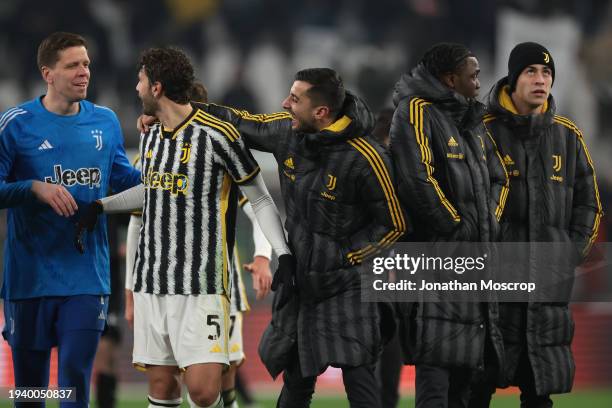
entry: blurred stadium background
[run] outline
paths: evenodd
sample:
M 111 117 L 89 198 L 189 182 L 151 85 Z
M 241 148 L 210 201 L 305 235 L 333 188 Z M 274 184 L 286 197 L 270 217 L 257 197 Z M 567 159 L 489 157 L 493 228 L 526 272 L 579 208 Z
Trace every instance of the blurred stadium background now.
M 0 61 L 0 112 L 41 94 L 45 89 L 36 68 L 36 49 L 41 39 L 56 30 L 79 32 L 89 40 L 92 76 L 88 99 L 113 108 L 121 119 L 127 149 L 134 154 L 139 139 L 134 124 L 141 108 L 135 90 L 138 52 L 155 45 L 176 45 L 186 50 L 194 60 L 199 78 L 208 88 L 211 101 L 240 107 L 256 113 L 278 111 L 297 69 L 326 65 L 340 71 L 347 87 L 365 97 L 374 111 L 390 105 L 393 86 L 401 74 L 414 66 L 424 51 L 437 41 L 465 42 L 476 54 L 481 64 L 481 96 L 483 100 L 494 81 L 505 74 L 508 53 L 517 42 L 536 41 L 545 45 L 555 58 L 556 78 L 552 92 L 557 102 L 558 112 L 573 119 L 582 129 L 595 162 L 604 209 L 612 202 L 612 137 L 612 3 L 608 0 L 291 0 L 1 0 L 0 5 Z M 612 303 L 583 303 L 574 305 L 576 332 L 574 344 L 577 366 L 574 394 L 554 398 L 558 406 L 612 407 L 612 354 L 609 349 L 612 332 Z M 241 371 L 263 407 L 270 406 L 282 383 L 272 381 L 257 358 L 256 345 L 269 317 L 269 300 L 251 303 L 252 309 L 245 319 L 244 334 L 248 358 Z M 120 357 L 121 406 L 143 406 L 144 376 L 131 368 L 131 336 L 126 330 Z M 332 368 L 320 378 L 313 407 L 345 407 L 340 371 Z M 282 210 L 274 161 L 266 154 L 257 154 L 271 191 Z M 0 345 L 0 387 L 11 387 L 12 379 L 10 352 L 4 341 Z M 239 215 L 239 250 L 244 262 L 252 252 L 247 219 Z M 406 366 L 402 374 L 401 393 L 412 402 L 414 369 Z M 515 390 L 510 390 L 495 399 L 495 407 L 518 406 Z M 606 242 L 612 228 L 609 215 L 600 226 L 599 241 Z M 0 222 L 0 242 L 5 241 L 5 221 Z M 5 398 L 0 406 L 9 406 Z M 8 394 L 1 392 L 0 401 Z

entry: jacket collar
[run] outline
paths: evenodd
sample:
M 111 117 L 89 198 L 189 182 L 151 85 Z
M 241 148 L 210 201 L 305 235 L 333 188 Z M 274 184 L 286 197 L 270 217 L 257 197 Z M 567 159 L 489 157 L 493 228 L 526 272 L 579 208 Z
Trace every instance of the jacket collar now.
M 326 128 L 314 133 L 302 133 L 304 146 L 309 154 L 317 154 L 322 147 L 340 143 L 350 139 L 369 135 L 374 127 L 375 123 L 375 117 L 367 105 L 364 100 L 347 91 L 345 101 L 339 118 Z
M 344 115 L 338 119 L 330 125 L 322 130 L 323 131 L 327 131 L 336 133 L 340 133 L 344 131 L 350 124 L 352 121 L 348 116 Z
M 517 110 L 509 93 L 509 85 L 504 85 L 501 89 L 498 97 L 499 105 L 503 108 L 515 115 L 519 115 Z M 540 113 L 545 113 L 548 109 L 548 99 L 543 105 Z

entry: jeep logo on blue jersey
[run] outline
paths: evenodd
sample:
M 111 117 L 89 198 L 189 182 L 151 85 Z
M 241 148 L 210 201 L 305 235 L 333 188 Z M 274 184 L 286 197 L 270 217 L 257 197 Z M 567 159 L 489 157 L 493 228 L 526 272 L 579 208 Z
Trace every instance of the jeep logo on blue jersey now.
M 98 168 L 80 168 L 76 170 L 69 169 L 63 170 L 61 165 L 54 165 L 54 174 L 55 178 L 51 177 L 45 177 L 45 182 L 55 184 L 60 184 L 68 187 L 73 186 L 76 184 L 87 186 L 91 188 L 95 187 L 100 188 L 101 170 Z

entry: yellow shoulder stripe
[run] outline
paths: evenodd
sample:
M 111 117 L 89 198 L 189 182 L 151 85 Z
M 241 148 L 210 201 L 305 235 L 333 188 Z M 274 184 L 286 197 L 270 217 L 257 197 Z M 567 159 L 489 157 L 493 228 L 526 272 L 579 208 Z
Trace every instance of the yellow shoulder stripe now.
M 240 110 L 229 107 L 225 107 L 229 109 L 234 113 L 244 119 L 258 122 L 265 123 L 279 120 L 290 119 L 291 115 L 287 112 L 280 112 L 268 114 L 252 114 L 245 110 Z
M 200 110 L 198 110 L 194 117 L 195 120 L 201 123 L 214 128 L 218 130 L 223 134 L 229 138 L 232 142 L 236 141 L 240 135 L 236 128 L 230 123 L 223 121 L 219 119 L 214 116 Z
M 578 128 L 576 124 L 568 118 L 564 117 L 560 115 L 554 115 L 554 120 L 565 125 L 566 127 L 571 128 L 579 132 L 580 132 L 581 135 L 582 133 Z
M 371 144 L 365 139 L 361 137 L 354 139 L 355 143 L 361 147 L 364 151 L 368 152 L 381 176 L 381 178 L 383 182 L 387 192 L 389 193 L 388 202 L 392 207 L 397 217 L 397 223 L 393 223 L 403 229 L 406 227 L 405 223 L 399 202 L 395 193 L 394 187 L 387 168 L 379 154 Z
M 496 143 L 492 136 L 488 130 L 486 130 L 487 135 L 493 144 L 496 151 L 496 154 L 501 164 L 504 171 L 506 182 L 502 188 L 495 213 L 498 222 L 499 222 L 503 213 L 505 206 L 506 201 L 509 191 L 509 184 L 510 182 L 508 173 Z
M 578 128 L 572 121 L 564 117 L 555 114 L 554 121 L 568 128 L 574 132 L 582 146 L 589 165 L 593 173 L 593 178 L 597 207 L 597 212 L 589 241 L 583 251 L 583 255 L 588 254 L 597 237 L 600 221 L 603 213 L 597 181 L 594 165 L 588 150 L 581 131 Z
M 349 142 L 355 148 L 364 155 L 374 170 L 377 178 L 382 187 L 389 206 L 389 210 L 394 227 L 394 229 L 390 231 L 380 240 L 378 244 L 372 245 L 368 245 L 364 248 L 352 252 L 348 254 L 349 261 L 353 264 L 361 263 L 365 257 L 377 252 L 381 249 L 390 245 L 397 240 L 405 229 L 405 223 L 397 200 L 394 191 L 389 191 L 388 184 L 388 174 L 385 175 L 387 168 L 381 168 L 381 163 L 378 163 L 376 159 L 367 147 L 357 142 L 353 143 Z
M 428 145 L 428 140 L 423 131 L 423 107 L 431 103 L 419 98 L 413 98 L 410 102 L 410 122 L 414 128 L 416 140 L 421 152 L 421 161 L 425 166 L 427 173 L 427 180 L 434 188 L 442 204 L 448 211 L 455 222 L 460 222 L 460 217 L 455 209 L 445 196 L 437 181 L 433 176 L 433 168 L 431 164 L 432 153 Z
M 356 138 L 348 141 L 348 143 L 362 154 L 366 159 L 372 168 L 384 192 L 394 228 L 387 233 L 377 244 L 373 245 L 369 244 L 365 247 L 347 254 L 349 260 L 352 264 L 356 264 L 360 263 L 368 256 L 389 246 L 398 239 L 406 229 L 406 223 L 396 194 L 387 169 L 378 152 L 363 138 Z
M 492 114 L 487 114 L 483 117 L 483 121 L 485 124 L 492 121 L 496 119 L 496 118 L 497 117 Z

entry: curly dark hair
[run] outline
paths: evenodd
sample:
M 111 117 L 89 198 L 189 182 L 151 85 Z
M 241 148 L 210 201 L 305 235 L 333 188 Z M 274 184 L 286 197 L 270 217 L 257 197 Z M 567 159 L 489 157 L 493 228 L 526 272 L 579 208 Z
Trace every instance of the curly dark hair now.
M 448 73 L 456 73 L 467 61 L 467 57 L 473 57 L 474 55 L 466 46 L 456 43 L 438 43 L 429 49 L 424 55 L 421 61 L 430 73 L 437 78 Z
M 194 102 L 198 102 L 207 103 L 208 101 L 208 92 L 206 87 L 200 82 L 194 82 L 192 88 L 190 98 L 190 100 Z
M 142 53 L 139 60 L 138 67 L 144 71 L 151 84 L 158 82 L 161 84 L 165 96 L 169 99 L 180 104 L 185 104 L 190 101 L 192 89 L 194 81 L 194 69 L 189 59 L 185 53 L 178 49 L 170 47 L 162 48 L 150 48 Z

